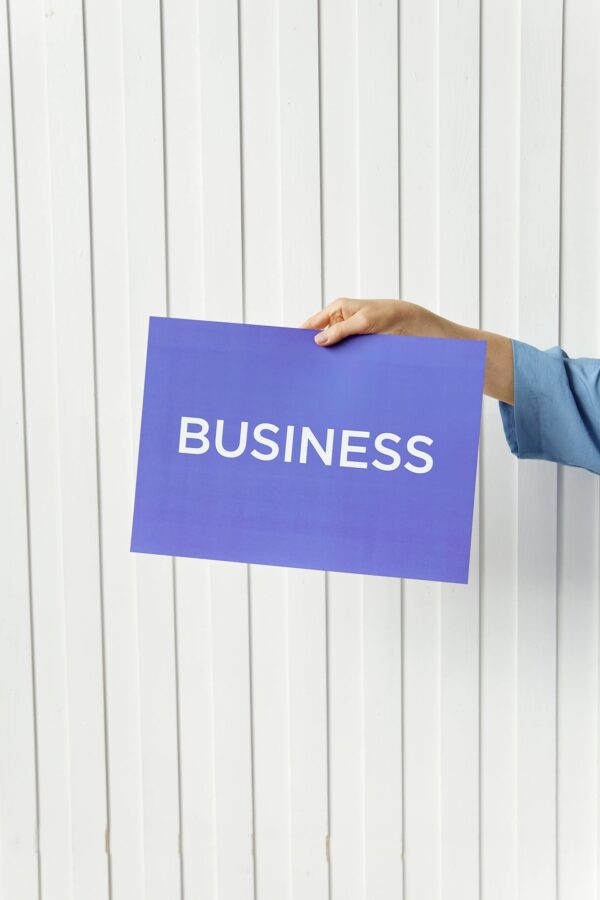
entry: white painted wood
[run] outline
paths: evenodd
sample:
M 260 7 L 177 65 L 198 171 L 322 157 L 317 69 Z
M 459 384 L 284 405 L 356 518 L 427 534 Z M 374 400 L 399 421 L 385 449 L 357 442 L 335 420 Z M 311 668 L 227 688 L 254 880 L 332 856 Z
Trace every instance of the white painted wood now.
M 399 897 L 403 895 L 402 822 L 401 583 L 398 579 L 361 577 L 359 634 L 361 642 L 361 717 L 362 740 L 364 897 L 383 898 L 391 894 Z M 399 297 L 398 32 L 397 4 L 391 0 L 378 3 L 358 0 L 356 25 L 357 33 L 357 161 L 358 183 L 357 221 L 358 239 L 358 297 Z
M 249 618 L 248 609 L 248 567 L 241 564 L 211 563 L 212 621 L 212 640 L 215 741 L 217 856 L 219 898 L 254 897 L 254 860 L 252 856 L 253 843 L 252 769 Z
M 438 897 L 440 886 L 440 678 L 439 666 L 440 590 L 438 583 L 406 580 L 403 585 L 402 649 L 403 675 L 402 709 L 403 713 L 403 750 L 404 886 L 406 898 Z M 400 236 L 401 297 L 435 310 L 439 307 L 438 220 L 438 98 L 437 3 L 412 0 L 401 5 L 400 32 L 400 193 L 401 213 Z
M 517 802 L 518 868 L 517 889 L 521 898 L 556 897 L 556 701 L 557 477 L 556 464 L 521 461 L 518 474 L 517 689 Z M 559 296 L 560 171 L 562 36 L 562 2 L 536 2 L 521 5 L 520 105 L 519 308 L 518 338 L 545 347 L 558 342 Z
M 600 594 L 598 551 L 600 537 L 598 479 L 586 471 L 559 467 L 558 519 L 559 529 L 557 727 L 558 830 L 557 839 L 558 896 L 577 896 L 584 900 L 598 896 L 597 859 L 598 835 L 597 807 L 598 787 L 598 598 Z M 597 254 L 600 227 L 598 154 L 600 150 L 600 74 L 596 41 L 600 30 L 600 11 L 596 3 L 565 4 L 564 38 L 560 293 L 560 340 L 571 356 L 600 356 L 598 300 L 600 284 Z
M 4 137 L 0 145 L 0 252 L 5 263 L 0 267 L 0 294 L 2 298 L 3 326 L 0 330 L 0 464 L 0 520 L 4 546 L 0 558 L 0 733 L 0 898 L 17 897 L 27 900 L 38 898 L 37 813 L 37 770 L 32 661 L 31 622 L 31 598 L 26 457 L 22 365 L 21 305 L 16 207 L 11 62 L 7 10 L 4 6 L 0 14 L 0 129 Z
M 479 327 L 479 5 L 475 0 L 466 3 L 453 1 L 439 4 L 438 38 L 439 56 L 438 80 L 439 250 L 439 307 L 442 315 L 474 327 Z M 444 895 L 449 898 L 475 898 L 479 896 L 479 555 L 479 496 L 475 493 L 469 580 L 468 586 L 442 585 L 440 595 L 440 820 L 441 879 Z
M 0 897 L 5 898 L 253 898 L 538 898 L 598 896 L 599 597 L 597 477 L 551 464 L 518 462 L 507 450 L 496 401 L 485 400 L 470 585 L 466 587 L 129 554 L 129 539 L 149 314 L 294 325 L 335 296 L 404 297 L 455 318 L 547 347 L 559 341 L 572 356 L 599 354 L 597 237 L 599 224 L 598 13 L 594 0 L 507 2 L 288 0 L 102 0 L 10 0 L 0 16 L 0 280 L 0 457 L 0 497 Z
M 328 850 L 327 739 L 325 573 L 292 569 L 287 572 L 290 721 L 290 823 L 293 896 L 305 898 L 329 898 Z
M 25 417 L 29 506 L 34 668 L 38 748 L 39 836 L 41 895 L 52 900 L 72 900 L 73 879 L 72 828 L 70 801 L 69 716 L 65 620 L 57 368 L 52 249 L 52 227 L 45 47 L 45 23 L 38 3 L 26 2 L 10 5 L 10 21 L 13 73 L 19 237 L 24 358 Z
M 99 546 L 93 330 L 93 303 L 91 279 L 84 51 L 81 6 L 69 0 L 57 0 L 46 7 L 45 23 L 50 185 L 52 214 L 52 269 L 54 297 L 58 403 L 57 407 L 60 474 L 63 590 L 68 713 L 69 792 L 71 823 L 72 875 L 73 897 L 106 898 L 109 890 L 105 837 L 107 828 L 102 613 Z
M 140 697 L 135 558 L 128 552 L 135 471 L 132 455 L 131 388 L 129 336 L 129 289 L 124 88 L 120 3 L 92 2 L 85 5 L 85 35 L 93 276 L 102 575 L 104 620 L 109 824 L 107 839 L 110 855 L 111 889 L 114 900 L 141 900 L 144 896 L 142 781 L 140 730 Z
M 286 571 L 275 567 L 251 565 L 249 569 L 250 609 L 255 887 L 257 896 L 273 896 L 291 900 L 293 873 L 291 814 L 290 736 L 291 732 L 289 646 L 289 606 Z M 240 42 L 243 169 L 243 205 L 244 321 L 254 323 L 283 323 L 281 201 L 281 185 L 278 4 L 273 0 L 266 0 L 260 4 L 240 3 Z
M 178 659 L 184 896 L 244 898 L 253 896 L 252 803 L 247 566 L 180 559 L 176 563 Z M 241 221 L 241 174 L 238 69 L 238 25 L 236 4 L 203 3 L 198 6 L 185 2 L 164 8 L 166 163 L 170 314 L 240 321 L 243 317 Z
M 516 896 L 517 865 L 515 723 L 516 655 L 516 571 L 517 461 L 507 450 L 497 402 L 484 397 L 482 422 L 480 552 L 481 778 L 481 896 L 494 900 Z M 518 304 L 518 264 L 516 235 L 518 231 L 518 171 L 520 18 L 517 1 L 495 0 L 481 7 L 481 207 L 481 327 L 503 334 L 516 335 Z
M 289 766 L 290 894 L 296 900 L 326 900 L 329 895 L 328 849 L 326 619 L 326 580 L 323 572 L 288 569 L 286 573 L 287 631 L 287 665 Z M 282 325 L 298 327 L 321 303 L 321 256 L 318 1 L 298 5 L 292 0 L 284 0 L 278 4 L 278 73 L 280 180 Z
M 134 460 L 137 456 L 145 355 L 149 316 L 168 314 L 166 240 L 165 236 L 161 9 L 159 3 L 128 2 L 122 5 L 127 206 L 127 238 L 129 282 L 132 411 Z M 178 732 L 173 562 L 170 558 L 141 555 L 135 561 L 137 580 L 137 615 L 141 708 L 140 723 L 142 770 L 145 896 L 150 900 L 181 895 L 181 879 Z
M 217 800 L 216 793 L 213 667 L 212 646 L 212 598 L 209 564 L 203 560 L 175 559 L 177 662 L 177 675 L 179 691 L 179 757 L 181 788 L 181 842 L 183 889 L 185 895 L 217 898 L 219 885 L 217 859 L 218 838 L 216 823 Z M 205 315 L 203 276 L 201 78 L 199 42 L 204 32 L 200 27 L 199 4 L 179 2 L 170 4 L 163 9 L 163 33 L 165 136 L 165 166 L 169 309 L 172 316 L 193 318 Z
M 354 900 L 364 897 L 365 865 L 363 825 L 364 815 L 364 757 L 362 737 L 362 648 L 361 633 L 362 599 L 360 577 L 330 572 L 327 576 L 327 657 L 329 781 L 329 832 L 330 894 Z M 358 296 L 358 231 L 356 78 L 357 74 L 357 23 L 354 8 L 341 0 L 320 4 L 320 76 L 323 279 L 323 304 L 341 296 Z

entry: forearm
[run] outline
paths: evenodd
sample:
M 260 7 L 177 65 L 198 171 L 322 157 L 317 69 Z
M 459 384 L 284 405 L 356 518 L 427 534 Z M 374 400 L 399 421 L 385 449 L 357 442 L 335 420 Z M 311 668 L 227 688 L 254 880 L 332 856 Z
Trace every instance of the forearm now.
M 487 346 L 486 363 L 484 381 L 484 394 L 510 404 L 514 403 L 513 351 L 511 339 L 502 335 L 461 325 L 425 310 L 426 315 L 421 316 L 418 312 L 413 333 L 423 336 L 441 337 L 478 340 L 486 340 Z

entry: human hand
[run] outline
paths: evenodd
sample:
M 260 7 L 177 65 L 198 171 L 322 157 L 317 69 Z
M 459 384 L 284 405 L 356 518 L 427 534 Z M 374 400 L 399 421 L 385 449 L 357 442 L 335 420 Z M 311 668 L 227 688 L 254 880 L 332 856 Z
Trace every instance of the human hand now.
M 322 329 L 315 336 L 315 342 L 320 345 L 332 345 L 353 334 L 387 334 L 433 336 L 448 336 L 449 326 L 453 324 L 416 304 L 401 300 L 385 300 L 338 298 L 305 321 L 301 327 L 311 329 Z

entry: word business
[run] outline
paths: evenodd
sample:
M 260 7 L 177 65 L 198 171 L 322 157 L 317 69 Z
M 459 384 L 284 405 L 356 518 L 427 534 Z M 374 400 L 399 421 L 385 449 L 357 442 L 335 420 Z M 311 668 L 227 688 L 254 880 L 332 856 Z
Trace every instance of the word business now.
M 249 423 L 243 420 L 236 429 L 235 447 L 227 449 L 224 445 L 224 419 L 217 419 L 214 440 L 214 450 L 225 458 L 236 458 L 242 456 L 248 449 L 251 456 L 260 461 L 270 461 L 277 458 L 281 449 L 274 437 L 281 431 L 280 427 L 272 423 L 259 423 L 251 430 L 255 447 L 249 449 L 248 433 Z M 309 426 L 302 426 L 296 443 L 299 447 L 297 461 L 302 464 L 308 463 L 309 447 L 326 466 L 334 464 L 335 429 L 329 427 L 323 444 Z M 204 418 L 182 417 L 180 430 L 179 453 L 200 454 L 208 452 L 211 446 L 209 438 L 210 425 Z M 367 447 L 362 443 L 356 443 L 370 438 L 370 432 L 343 429 L 335 462 L 341 466 L 351 468 L 366 468 L 370 464 L 364 459 L 353 459 L 352 455 L 366 455 Z M 370 460 L 371 464 L 383 471 L 396 470 L 401 464 L 401 455 L 390 443 L 397 445 L 402 441 L 399 435 L 389 432 L 383 432 L 374 437 L 374 451 L 381 455 Z M 416 474 L 429 472 L 433 466 L 433 457 L 421 449 L 419 444 L 431 445 L 434 441 L 426 435 L 417 435 L 409 438 L 407 445 L 408 452 L 414 460 L 422 460 L 418 466 L 408 460 L 403 467 Z M 289 463 L 294 461 L 295 426 L 288 424 L 285 428 L 285 439 L 283 447 L 283 460 Z

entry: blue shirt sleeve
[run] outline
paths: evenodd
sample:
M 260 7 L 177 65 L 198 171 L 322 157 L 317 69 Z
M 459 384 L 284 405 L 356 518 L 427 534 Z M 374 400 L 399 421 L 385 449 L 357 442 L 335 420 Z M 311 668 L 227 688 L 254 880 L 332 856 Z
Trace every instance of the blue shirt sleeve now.
M 571 358 L 558 346 L 543 351 L 518 340 L 513 340 L 514 376 L 514 406 L 500 401 L 499 406 L 506 439 L 513 454 L 522 459 L 541 459 L 587 469 L 600 475 L 600 360 L 588 358 Z

